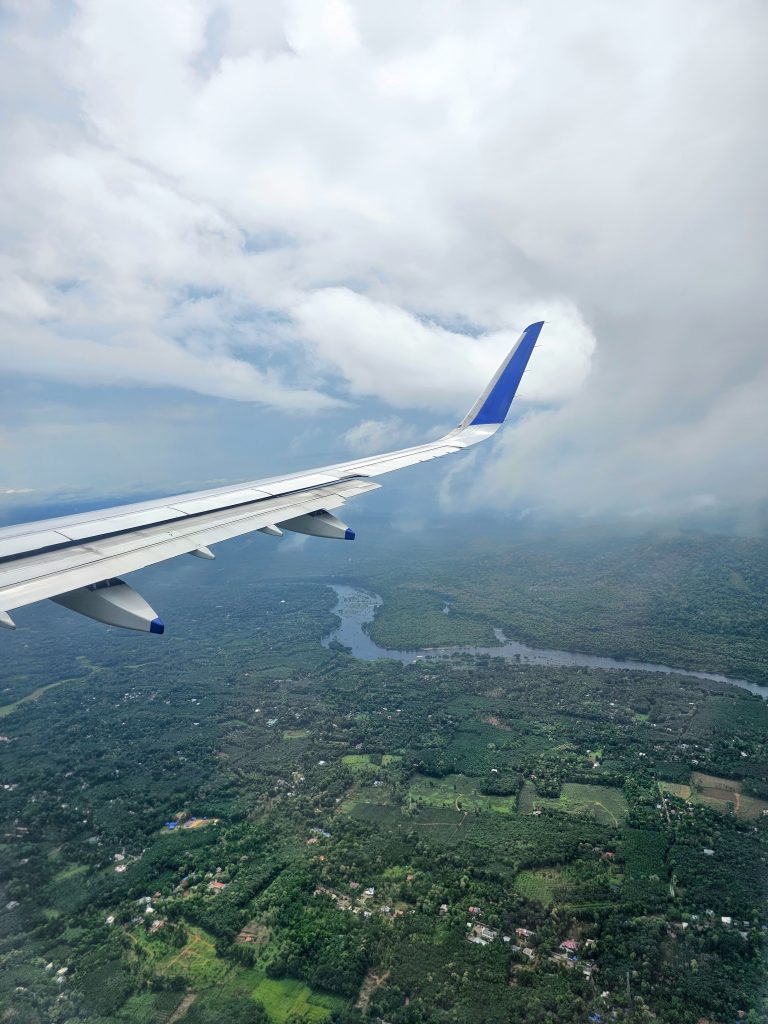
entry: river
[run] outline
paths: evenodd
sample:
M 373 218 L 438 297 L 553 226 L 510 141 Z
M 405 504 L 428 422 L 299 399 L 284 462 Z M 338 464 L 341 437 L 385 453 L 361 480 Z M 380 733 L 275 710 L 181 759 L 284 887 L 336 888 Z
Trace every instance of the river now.
M 340 625 L 321 642 L 327 647 L 333 640 L 350 649 L 353 655 L 361 660 L 392 659 L 408 665 L 418 660 L 449 657 L 462 654 L 500 657 L 524 664 L 558 666 L 574 666 L 618 670 L 633 670 L 680 675 L 736 686 L 764 698 L 768 698 L 768 688 L 754 683 L 717 674 L 671 667 L 664 665 L 575 652 L 531 647 L 505 637 L 500 629 L 494 630 L 499 643 L 492 647 L 457 646 L 428 648 L 410 651 L 389 650 L 378 646 L 363 628 L 373 620 L 377 609 L 383 602 L 380 596 L 360 589 L 344 585 L 332 585 L 338 601 L 332 612 L 340 618 Z M 448 615 L 451 609 L 447 605 L 443 610 Z

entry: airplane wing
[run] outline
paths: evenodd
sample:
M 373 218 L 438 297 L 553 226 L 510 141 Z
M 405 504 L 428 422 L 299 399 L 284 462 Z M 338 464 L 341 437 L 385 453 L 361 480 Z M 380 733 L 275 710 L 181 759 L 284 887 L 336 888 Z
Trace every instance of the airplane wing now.
M 266 478 L 242 484 L 13 526 L 0 529 L 0 626 L 16 628 L 8 611 L 47 598 L 107 624 L 162 634 L 164 624 L 145 600 L 118 576 L 185 553 L 213 559 L 208 545 L 257 530 L 277 536 L 284 530 L 337 539 L 354 539 L 354 533 L 330 512 L 354 496 L 381 487 L 373 478 L 408 466 L 460 451 L 493 435 L 504 421 L 543 326 L 543 321 L 527 327 L 485 390 L 458 427 L 434 442 L 392 452 L 284 476 Z

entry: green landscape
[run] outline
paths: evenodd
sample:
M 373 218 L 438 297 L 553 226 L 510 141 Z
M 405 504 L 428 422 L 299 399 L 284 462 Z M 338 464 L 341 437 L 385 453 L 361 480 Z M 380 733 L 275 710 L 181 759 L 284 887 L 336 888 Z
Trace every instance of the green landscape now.
M 196 564 L 146 576 L 183 626 L 153 644 L 47 608 L 32 609 L 6 644 L 0 681 L 2 837 L 0 852 L 0 1019 L 21 1024 L 363 1023 L 416 1024 L 609 1021 L 684 1023 L 768 1020 L 765 949 L 768 929 L 768 703 L 728 683 L 648 672 L 530 665 L 488 657 L 360 661 L 339 646 L 319 643 L 336 626 L 325 551 L 254 575 L 252 548 L 234 545 L 211 573 Z M 395 562 L 391 550 L 357 558 L 345 580 L 385 596 L 371 633 L 394 648 L 475 642 L 493 644 L 495 626 L 523 640 L 764 678 L 763 606 L 748 612 L 712 593 L 739 569 L 753 597 L 765 584 L 768 544 L 678 537 L 677 572 L 692 577 L 683 602 L 679 581 L 661 573 L 671 540 L 644 538 L 645 568 L 635 573 L 638 540 L 601 544 L 550 545 L 550 557 L 537 563 L 540 540 L 525 544 L 478 587 L 479 557 L 435 541 Z M 624 634 L 627 609 L 615 595 L 647 601 L 645 623 Z M 675 644 L 698 614 L 709 641 Z M 555 552 L 563 582 L 556 610 L 545 611 L 556 588 Z M 577 565 L 590 585 L 571 585 Z

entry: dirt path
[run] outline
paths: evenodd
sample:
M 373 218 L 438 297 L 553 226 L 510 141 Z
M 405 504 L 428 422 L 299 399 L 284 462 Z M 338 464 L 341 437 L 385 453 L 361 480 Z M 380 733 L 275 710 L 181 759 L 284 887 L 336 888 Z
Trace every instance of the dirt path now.
M 372 968 L 368 972 L 361 986 L 359 994 L 355 1003 L 355 1007 L 365 1012 L 367 1009 L 374 990 L 384 984 L 390 975 L 390 970 L 380 975 L 376 974 Z
M 175 1024 L 185 1015 L 196 998 L 196 994 L 192 992 L 187 992 L 176 1009 L 167 1019 L 167 1024 Z
M 595 801 L 596 806 L 600 807 L 613 819 L 614 826 L 618 827 L 620 823 L 616 815 L 604 804 L 599 801 Z

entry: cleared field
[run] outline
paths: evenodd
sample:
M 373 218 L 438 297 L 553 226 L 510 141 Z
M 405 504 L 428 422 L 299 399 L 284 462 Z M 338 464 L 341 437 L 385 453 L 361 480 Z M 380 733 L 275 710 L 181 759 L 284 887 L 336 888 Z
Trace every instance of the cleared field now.
M 294 979 L 275 979 L 263 978 L 253 991 L 253 996 L 263 1004 L 271 1019 L 278 1024 L 284 1024 L 289 1018 L 312 1022 L 322 1022 L 328 1019 L 332 1010 L 339 1009 L 345 1005 L 344 1000 L 328 995 L 316 993 L 303 983 Z
M 308 738 L 311 734 L 309 730 L 305 729 L 288 729 L 283 731 L 282 736 L 284 740 L 299 740 Z
M 764 811 L 768 810 L 768 802 L 742 793 L 742 782 L 698 772 L 692 772 L 689 786 L 670 782 L 660 782 L 661 789 L 675 796 L 693 803 L 702 804 L 722 813 L 730 813 L 741 819 L 753 819 L 762 817 Z
M 560 870 L 556 868 L 548 868 L 536 870 L 527 870 L 519 872 L 515 880 L 515 889 L 523 897 L 540 903 L 545 906 L 551 905 L 554 901 L 554 887 L 559 884 L 561 876 Z
M 274 1024 L 284 1024 L 290 1019 L 300 1019 L 311 1023 L 327 1021 L 332 1011 L 346 1005 L 344 1000 L 314 991 L 301 981 L 289 978 L 267 979 L 260 968 L 248 969 L 230 964 L 217 956 L 213 938 L 198 928 L 191 928 L 187 944 L 179 951 L 157 966 L 160 972 L 170 977 L 183 976 L 195 990 L 214 988 L 222 993 L 228 990 L 250 990 L 254 998 L 263 1003 Z
M 214 940 L 200 929 L 190 927 L 188 942 L 181 950 L 159 966 L 162 973 L 175 977 L 181 976 L 187 979 L 193 988 L 205 988 L 221 984 L 224 976 L 228 973 L 217 956 L 215 950 Z
M 348 766 L 353 770 L 358 769 L 369 769 L 374 770 L 379 768 L 388 766 L 402 761 L 402 756 L 394 754 L 385 754 L 381 755 L 381 766 L 375 763 L 372 759 L 372 755 L 368 753 L 361 753 L 359 754 L 347 754 L 342 757 L 342 762 Z
M 33 702 L 39 699 L 49 690 L 61 685 L 61 682 L 55 682 L 37 688 L 28 694 L 9 704 L 0 706 L 0 718 L 5 717 L 13 712 L 24 703 Z
M 515 812 L 517 801 L 515 796 L 490 796 L 479 792 L 479 780 L 460 774 L 452 774 L 441 778 L 436 778 L 420 775 L 413 776 L 408 791 L 408 799 L 411 804 L 438 807 L 451 807 L 459 811 L 491 810 L 502 813 Z
M 536 794 L 536 790 L 534 784 L 529 781 L 525 781 L 520 792 L 518 799 L 518 811 L 522 814 L 532 814 L 535 808 Z
M 545 798 L 537 796 L 532 783 L 525 783 L 519 805 L 521 813 L 531 813 L 537 809 L 549 808 L 570 814 L 589 816 L 599 823 L 617 827 L 627 820 L 628 807 L 622 791 L 614 787 L 573 783 L 565 783 L 559 798 Z
M 347 754 L 342 757 L 342 763 L 346 765 L 352 770 L 367 770 L 376 767 L 371 764 L 371 754 Z
M 349 809 L 352 817 L 365 821 L 371 824 L 396 828 L 406 823 L 399 808 L 388 804 L 379 804 L 360 800 Z
M 692 791 L 690 786 L 684 784 L 669 782 L 660 782 L 659 784 L 662 790 L 680 799 L 689 800 L 691 796 Z

